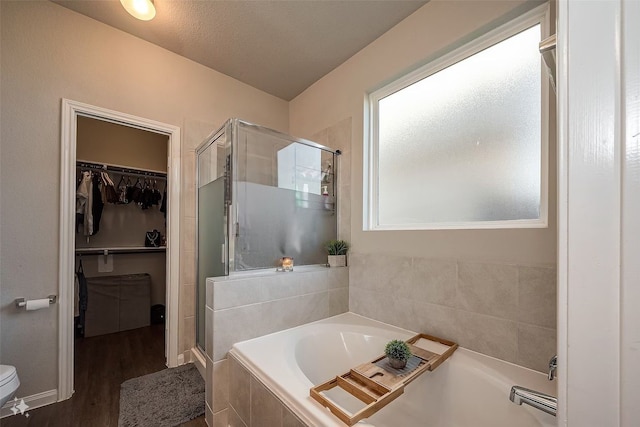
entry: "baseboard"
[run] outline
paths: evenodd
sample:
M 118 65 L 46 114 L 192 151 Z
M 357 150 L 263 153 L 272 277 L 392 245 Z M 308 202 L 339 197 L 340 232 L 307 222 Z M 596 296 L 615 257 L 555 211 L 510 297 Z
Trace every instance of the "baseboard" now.
M 51 390 L 24 397 L 17 395 L 18 401 L 24 400 L 25 404 L 29 406 L 26 412 L 31 410 L 57 402 L 58 394 L 58 390 L 56 389 Z M 9 416 L 14 415 L 11 409 L 14 404 L 14 399 L 12 399 L 3 406 L 0 411 L 0 418 L 4 418 Z M 23 416 L 19 412 L 17 416 Z

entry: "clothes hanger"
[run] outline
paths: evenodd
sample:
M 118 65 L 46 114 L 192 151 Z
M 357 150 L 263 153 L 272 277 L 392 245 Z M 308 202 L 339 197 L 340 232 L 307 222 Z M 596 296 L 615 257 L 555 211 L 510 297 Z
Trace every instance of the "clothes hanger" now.
M 83 254 L 79 254 L 78 271 L 78 273 L 83 273 L 82 255 Z

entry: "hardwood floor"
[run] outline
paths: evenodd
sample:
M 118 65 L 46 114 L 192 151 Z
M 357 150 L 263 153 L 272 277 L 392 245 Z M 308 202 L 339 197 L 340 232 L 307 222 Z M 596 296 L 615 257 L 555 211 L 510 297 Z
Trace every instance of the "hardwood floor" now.
M 1 427 L 66 427 L 71 426 L 94 427 L 118 427 L 120 384 L 129 379 L 159 371 L 165 368 L 164 347 L 164 325 L 151 325 L 153 326 L 123 332 L 75 340 L 75 392 L 71 399 L 33 410 L 28 411 L 29 416 L 16 415 L 1 419 L 0 423 Z M 203 416 L 182 425 L 180 427 L 204 427 L 206 424 Z

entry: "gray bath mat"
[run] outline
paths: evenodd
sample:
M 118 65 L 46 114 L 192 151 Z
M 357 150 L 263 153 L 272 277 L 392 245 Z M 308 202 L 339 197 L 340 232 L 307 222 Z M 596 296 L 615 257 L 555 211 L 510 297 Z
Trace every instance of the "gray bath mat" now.
M 120 398 L 119 427 L 173 427 L 205 414 L 205 383 L 194 364 L 188 364 L 175 368 L 167 369 L 151 374 L 128 380 L 121 384 Z

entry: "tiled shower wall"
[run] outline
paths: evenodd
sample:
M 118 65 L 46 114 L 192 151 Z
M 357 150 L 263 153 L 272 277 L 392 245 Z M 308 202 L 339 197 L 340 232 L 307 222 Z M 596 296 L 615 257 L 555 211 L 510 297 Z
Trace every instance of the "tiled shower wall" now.
M 312 135 L 311 140 L 334 150 L 340 150 L 341 154 L 338 158 L 338 185 L 337 189 L 338 199 L 338 238 L 350 242 L 351 238 L 350 224 L 351 220 L 351 145 L 352 121 L 351 116 L 335 124 Z
M 350 274 L 349 299 L 350 311 L 368 317 L 418 332 L 424 332 L 452 340 L 469 349 L 536 370 L 546 372 L 549 358 L 556 353 L 556 266 L 535 266 L 433 259 L 385 254 L 371 254 L 353 253 L 349 255 Z

